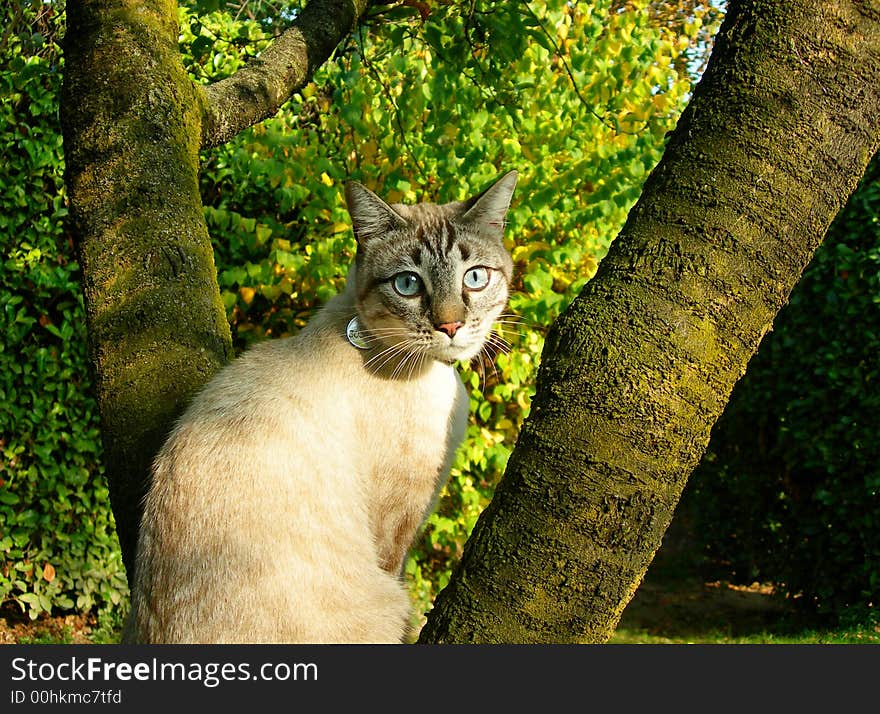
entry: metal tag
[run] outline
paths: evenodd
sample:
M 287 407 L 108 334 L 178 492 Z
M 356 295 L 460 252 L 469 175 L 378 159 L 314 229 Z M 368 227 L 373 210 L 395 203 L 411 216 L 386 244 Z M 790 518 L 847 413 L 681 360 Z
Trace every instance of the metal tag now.
M 349 342 L 358 349 L 364 350 L 369 348 L 368 339 L 368 333 L 360 330 L 360 326 L 357 318 L 355 315 L 349 322 L 346 329 L 346 335 Z

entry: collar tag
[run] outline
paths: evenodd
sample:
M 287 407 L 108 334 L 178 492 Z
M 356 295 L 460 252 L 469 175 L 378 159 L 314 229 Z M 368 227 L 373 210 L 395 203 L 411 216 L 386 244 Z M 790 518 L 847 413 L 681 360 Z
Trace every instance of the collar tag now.
M 361 331 L 357 316 L 354 316 L 349 322 L 346 329 L 346 336 L 349 342 L 358 349 L 365 350 L 369 348 L 369 345 L 367 339 L 369 334 L 365 331 Z

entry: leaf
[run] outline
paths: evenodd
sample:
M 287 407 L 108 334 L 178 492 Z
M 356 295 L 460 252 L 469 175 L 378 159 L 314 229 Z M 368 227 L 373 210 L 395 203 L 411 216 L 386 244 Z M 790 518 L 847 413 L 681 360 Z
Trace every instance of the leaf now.
M 213 46 L 213 40 L 209 37 L 205 35 L 197 36 L 190 46 L 190 52 L 194 58 L 199 59 L 208 55 Z
M 273 232 L 271 228 L 263 224 L 259 224 L 256 228 L 255 233 L 257 240 L 258 244 L 263 244 L 267 242 L 271 237 Z

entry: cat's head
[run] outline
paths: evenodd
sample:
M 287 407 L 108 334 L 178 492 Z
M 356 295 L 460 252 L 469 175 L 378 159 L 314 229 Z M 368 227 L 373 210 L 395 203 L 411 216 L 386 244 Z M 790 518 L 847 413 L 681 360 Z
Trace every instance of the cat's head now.
M 443 361 L 469 360 L 479 353 L 507 302 L 513 263 L 502 242 L 505 218 L 518 175 L 512 170 L 482 193 L 466 201 L 443 204 L 389 205 L 360 183 L 350 182 L 346 185 L 346 199 L 358 245 L 354 274 L 358 319 L 369 340 L 379 343 L 390 359 L 422 362 L 427 358 Z

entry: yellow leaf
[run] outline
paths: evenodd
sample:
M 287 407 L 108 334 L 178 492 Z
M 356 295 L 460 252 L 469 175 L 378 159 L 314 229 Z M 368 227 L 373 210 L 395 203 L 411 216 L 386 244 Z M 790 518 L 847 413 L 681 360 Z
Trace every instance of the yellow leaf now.
M 325 185 L 329 187 L 334 185 L 333 181 L 326 172 L 322 172 L 321 177 L 321 182 Z
M 46 563 L 43 568 L 43 579 L 47 582 L 52 582 L 56 575 L 55 567 L 48 563 Z
M 547 242 L 541 241 L 534 241 L 524 245 L 518 246 L 513 250 L 512 257 L 515 262 L 529 262 L 532 256 L 535 252 L 544 250 L 549 251 L 551 248 Z
M 360 154 L 363 160 L 370 164 L 378 151 L 378 143 L 374 140 L 370 140 L 363 143 L 360 148 Z
M 589 278 L 594 277 L 596 273 L 598 268 L 598 264 L 594 257 L 590 256 L 586 256 L 582 261 L 582 265 L 584 270 L 584 274 Z
M 242 287 L 238 290 L 241 297 L 245 304 L 250 305 L 253 300 L 255 293 L 254 289 L 250 287 Z

